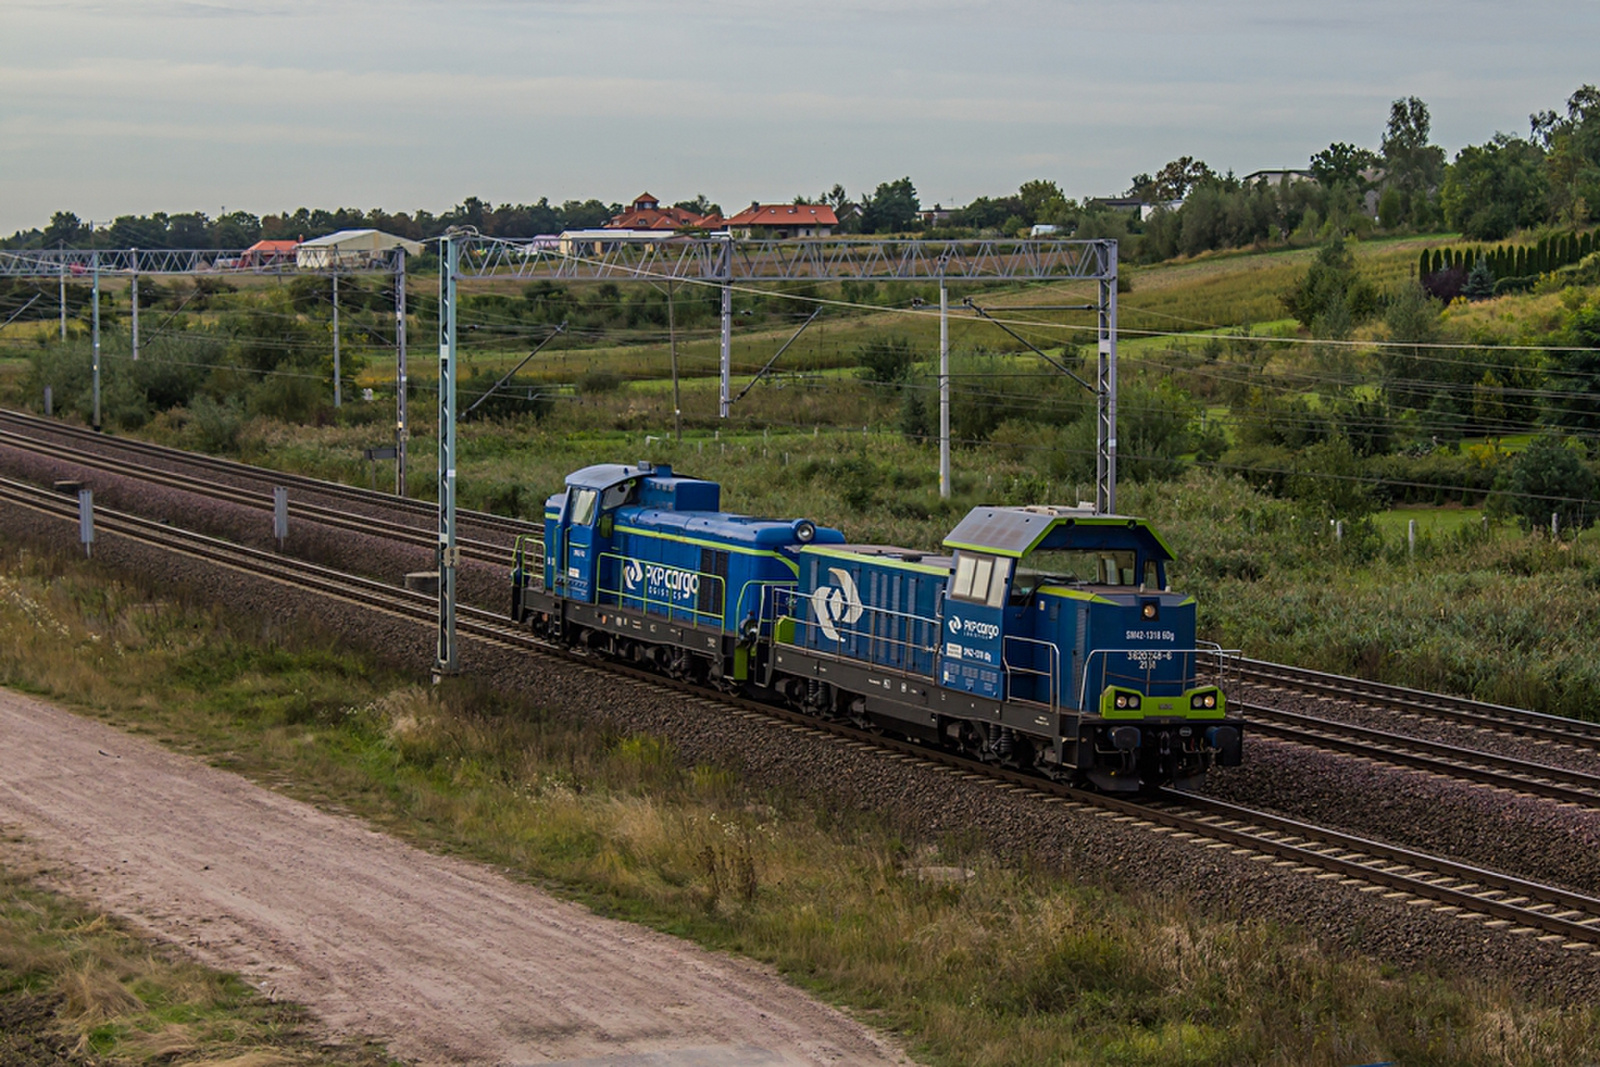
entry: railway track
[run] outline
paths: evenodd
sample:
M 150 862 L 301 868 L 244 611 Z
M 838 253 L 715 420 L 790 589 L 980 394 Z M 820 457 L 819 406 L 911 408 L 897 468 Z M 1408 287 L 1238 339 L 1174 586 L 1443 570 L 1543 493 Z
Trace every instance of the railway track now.
M 263 511 L 271 511 L 274 505 L 270 490 L 254 491 L 113 458 L 99 453 L 41 440 L 10 429 L 0 429 L 0 446 L 14 448 L 85 467 Z M 435 525 L 429 529 L 366 515 L 358 515 L 296 500 L 291 496 L 288 502 L 288 516 L 342 530 L 383 536 L 401 542 L 431 549 L 437 546 L 436 509 L 426 512 L 435 519 Z M 513 557 L 509 547 L 463 536 L 458 539 L 463 557 L 509 568 Z M 350 487 L 295 477 L 292 481 L 306 491 L 329 495 L 324 485 L 343 490 Z M 283 480 L 257 469 L 245 468 L 253 471 L 251 477 L 264 483 L 281 484 Z M 211 458 L 188 453 L 176 454 L 204 460 Z M 383 497 L 385 507 L 401 498 Z M 533 529 L 525 524 L 516 524 L 524 533 Z
M 1593 750 L 1600 747 L 1600 724 L 1521 709 L 1300 668 L 1239 657 L 1227 660 L 1227 671 L 1231 677 L 1260 685 L 1350 700 L 1431 719 L 1520 737 L 1545 740 Z
M 1236 701 L 1234 705 L 1248 716 L 1251 735 L 1275 737 L 1308 746 L 1592 808 L 1600 808 L 1600 776 L 1368 728 L 1256 704 Z
M 268 495 L 274 485 L 414 516 L 429 530 L 437 524 L 437 506 L 428 502 L 291 473 L 272 471 L 229 460 L 123 437 L 98 434 L 89 429 L 12 410 L 0 408 L 0 427 L 25 436 L 49 435 L 82 444 L 95 443 L 99 448 L 111 447 L 131 457 L 153 459 L 260 484 Z M 524 521 L 479 511 L 459 509 L 456 515 L 460 523 L 512 537 L 538 531 L 538 527 Z
M 606 661 L 604 674 L 616 683 L 683 692 L 707 708 L 880 750 L 899 760 L 924 764 L 965 779 L 1092 813 L 1208 848 L 1225 848 L 1237 855 L 1413 905 L 1426 905 L 1444 914 L 1600 956 L 1600 899 L 1578 893 L 1199 796 L 1167 792 L 1145 802 L 1093 794 L 854 727 L 698 688 Z M 107 509 L 96 509 L 96 529 L 431 627 L 436 624 L 436 603 L 432 597 Z M 545 644 L 490 611 L 461 609 L 457 633 L 477 641 L 560 660 L 581 669 L 597 669 L 592 659 Z M 76 523 L 77 502 L 32 486 L 0 479 L 0 501 Z

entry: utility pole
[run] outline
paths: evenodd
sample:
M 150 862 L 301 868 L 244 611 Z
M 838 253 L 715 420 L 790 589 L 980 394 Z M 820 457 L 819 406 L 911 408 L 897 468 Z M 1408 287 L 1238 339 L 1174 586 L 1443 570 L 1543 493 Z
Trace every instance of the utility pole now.
M 336 269 L 332 276 L 332 310 L 333 348 L 333 374 L 334 382 L 333 405 L 335 409 L 341 408 L 341 363 L 338 292 L 339 288 L 339 276 Z
M 439 617 L 435 680 L 459 671 L 456 641 L 455 594 L 457 555 L 455 520 L 456 438 L 455 416 L 456 400 L 455 364 L 457 336 L 456 307 L 459 254 L 456 236 L 447 233 L 443 239 L 440 285 L 439 315 L 440 335 L 439 360 L 438 492 L 439 508 Z
M 941 270 L 939 281 L 940 304 L 939 423 L 940 444 L 939 467 L 939 490 L 942 499 L 949 499 L 951 495 L 950 442 L 950 384 L 948 310 L 948 292 L 945 277 Z
M 95 432 L 101 432 L 102 423 L 101 414 L 101 350 L 100 327 L 100 277 L 98 251 L 91 253 L 92 291 L 93 295 L 92 326 L 93 413 L 92 427 Z
M 130 288 L 131 322 L 131 344 L 132 360 L 137 362 L 140 354 L 139 325 L 139 287 L 138 264 L 138 250 L 133 248 L 130 252 L 130 269 L 131 273 Z
M 1118 242 L 1110 241 L 1105 243 L 1107 261 L 1099 283 L 1098 336 L 1097 417 L 1098 424 L 1096 512 L 1100 514 L 1115 514 L 1116 504 L 1117 412 L 1117 302 Z
M 66 261 L 64 243 L 60 247 L 60 259 L 58 263 L 59 293 L 60 340 L 65 343 L 67 336 L 66 269 Z
M 406 472 L 408 432 L 407 419 L 407 391 L 408 387 L 406 329 L 406 251 L 397 247 L 394 279 L 395 293 L 397 368 L 396 477 L 395 495 L 404 497 L 406 493 Z
M 669 319 L 669 341 L 673 399 L 675 442 L 681 443 L 681 404 L 678 365 L 678 355 L 675 331 L 674 294 L 674 284 L 668 281 L 667 296 Z
M 731 331 L 732 307 L 731 300 L 732 242 L 731 235 L 723 241 L 721 272 L 722 279 L 721 292 L 720 394 L 719 416 L 725 420 L 729 415 L 731 399 Z

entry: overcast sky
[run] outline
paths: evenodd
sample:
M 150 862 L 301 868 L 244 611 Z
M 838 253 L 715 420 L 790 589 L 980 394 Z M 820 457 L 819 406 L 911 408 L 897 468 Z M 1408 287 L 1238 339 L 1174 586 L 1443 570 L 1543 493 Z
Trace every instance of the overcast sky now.
M 1579 84 L 1600 82 L 1600 4 L 1592 0 L 1218 0 L 961 0 L 672 0 L 0 0 L 0 233 L 42 224 L 58 209 L 101 223 L 123 213 L 244 210 L 263 215 L 306 206 L 445 210 L 471 194 L 493 202 L 597 197 L 623 203 L 645 189 L 670 202 L 703 193 L 727 207 L 818 194 L 840 181 L 852 195 L 909 174 L 926 205 L 1007 193 L 1029 178 L 1053 178 L 1073 197 L 1121 192 L 1132 175 L 1189 154 L 1222 171 L 1305 165 L 1310 154 L 1337 139 L 1376 148 L 1393 98 L 1416 94 L 1431 106 L 1435 140 L 1451 152 L 1501 130 L 1525 134 L 1530 111 L 1559 107 Z

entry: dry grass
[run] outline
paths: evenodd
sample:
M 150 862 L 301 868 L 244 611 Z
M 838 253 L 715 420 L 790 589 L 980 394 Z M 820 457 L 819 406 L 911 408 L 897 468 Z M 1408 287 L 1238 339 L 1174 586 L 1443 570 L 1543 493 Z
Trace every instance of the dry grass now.
M 383 1064 L 386 1060 L 376 1049 L 324 1044 L 304 1011 L 292 1005 L 264 1003 L 240 979 L 201 967 L 151 947 L 106 916 L 36 886 L 27 853 L 10 841 L 0 868 L 0 1011 L 11 1023 L 0 1035 L 0 1063 L 20 1065 L 61 1061 L 126 1064 L 215 1063 Z
M 753 792 L 725 768 L 683 765 L 669 746 L 652 736 L 606 737 L 566 719 L 461 684 L 434 691 L 341 652 L 333 658 L 315 637 L 261 650 L 208 613 L 155 602 L 79 562 L 55 563 L 11 549 L 0 550 L 0 567 L 16 593 L 0 607 L 5 677 L 60 699 L 94 693 L 103 716 L 209 751 L 229 751 L 246 772 L 329 798 L 419 840 L 511 868 L 619 914 L 773 963 L 797 981 L 902 1034 L 927 1062 L 955 1064 L 1116 1063 L 1267 1063 L 1337 1065 L 1381 1059 L 1460 1064 L 1573 1063 L 1595 1058 L 1600 1018 L 1592 1007 L 1529 1002 L 1504 989 L 1439 974 L 1398 974 L 1266 924 L 1206 917 L 1156 890 L 1113 891 L 1093 873 L 1004 864 L 961 838 L 919 839 L 905 828 L 793 795 Z M 199 974 L 173 979 L 141 951 L 83 951 L 115 931 L 85 915 L 49 920 L 59 903 L 12 885 L 0 938 L 3 973 L 62 975 L 84 1018 L 110 1019 L 87 1032 L 128 1058 L 159 1059 L 171 1047 L 180 1062 L 260 1063 L 288 1052 L 240 1030 L 226 1047 L 207 1046 L 206 1021 L 156 1010 L 153 989 L 192 989 L 225 1000 L 233 987 Z M 89 681 L 110 632 L 126 636 L 110 689 Z M 932 865 L 970 868 L 970 881 L 942 884 L 905 876 L 908 869 Z M 129 993 L 144 1005 L 143 1023 L 128 1021 Z M 35 946 L 30 929 L 54 931 Z

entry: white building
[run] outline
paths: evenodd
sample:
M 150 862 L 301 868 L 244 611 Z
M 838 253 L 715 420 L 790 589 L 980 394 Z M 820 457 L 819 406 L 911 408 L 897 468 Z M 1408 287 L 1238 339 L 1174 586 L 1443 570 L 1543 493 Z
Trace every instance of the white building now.
M 296 267 L 308 269 L 328 269 L 334 267 L 364 268 L 384 259 L 396 248 L 401 248 L 409 255 L 415 256 L 423 251 L 423 244 L 373 229 L 355 229 L 341 231 L 303 242 L 296 248 Z

